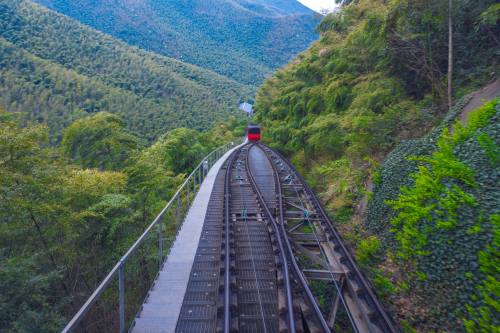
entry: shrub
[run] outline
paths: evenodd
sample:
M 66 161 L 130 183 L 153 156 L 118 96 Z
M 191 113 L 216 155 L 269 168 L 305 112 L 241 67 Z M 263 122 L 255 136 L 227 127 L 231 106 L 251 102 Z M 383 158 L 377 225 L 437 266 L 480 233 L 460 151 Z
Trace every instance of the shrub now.
M 363 265 L 366 265 L 377 259 L 377 256 L 380 255 L 381 245 L 380 241 L 377 237 L 372 235 L 364 239 L 362 239 L 358 245 L 356 252 L 356 257 L 358 262 Z

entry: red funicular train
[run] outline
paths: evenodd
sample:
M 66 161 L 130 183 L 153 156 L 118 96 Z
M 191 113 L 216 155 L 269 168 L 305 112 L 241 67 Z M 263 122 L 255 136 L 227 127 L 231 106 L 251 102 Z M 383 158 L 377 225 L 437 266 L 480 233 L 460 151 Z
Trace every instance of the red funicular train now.
M 261 129 L 259 125 L 255 125 L 251 124 L 249 126 L 248 124 L 247 133 L 248 141 L 259 141 L 261 138 Z

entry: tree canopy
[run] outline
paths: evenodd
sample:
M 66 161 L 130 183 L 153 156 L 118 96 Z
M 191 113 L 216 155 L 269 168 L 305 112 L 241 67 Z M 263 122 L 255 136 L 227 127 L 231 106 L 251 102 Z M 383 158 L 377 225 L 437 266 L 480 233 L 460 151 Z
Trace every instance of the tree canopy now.
M 127 164 L 129 159 L 134 151 L 138 149 L 138 139 L 133 135 L 127 132 L 124 127 L 124 122 L 117 116 L 106 112 L 102 112 L 89 117 L 80 119 L 71 124 L 65 131 L 61 145 L 65 154 L 69 157 L 76 163 L 86 168 L 94 168 L 112 170 L 123 169 Z
M 77 120 L 65 130 L 61 147 L 48 145 L 49 131 L 45 125 L 19 126 L 14 115 L 0 110 L 0 310 L 0 332 L 55 332 L 62 328 L 121 256 L 159 212 L 186 176 L 205 154 L 225 140 L 231 140 L 233 127 L 239 126 L 238 122 L 217 126 L 220 137 L 214 138 L 210 135 L 190 129 L 179 128 L 168 133 L 151 146 L 145 146 L 124 128 L 124 122 L 115 115 L 104 112 Z M 131 282 L 142 283 L 155 275 L 147 270 L 148 258 L 128 264 L 134 273 L 128 275 Z M 166 239 L 175 231 L 174 218 L 168 225 L 170 229 L 164 230 Z M 107 297 L 103 297 L 100 311 L 106 308 Z M 130 292 L 129 297 L 141 298 Z M 105 313 L 98 313 L 104 319 Z

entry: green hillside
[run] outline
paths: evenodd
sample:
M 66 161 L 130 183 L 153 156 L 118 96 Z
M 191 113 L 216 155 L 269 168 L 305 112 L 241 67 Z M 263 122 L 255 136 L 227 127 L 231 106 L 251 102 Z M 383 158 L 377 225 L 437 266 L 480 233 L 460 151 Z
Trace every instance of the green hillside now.
M 401 0 L 385 1 L 354 0 L 340 12 L 327 16 L 320 25 L 321 38 L 317 43 L 267 80 L 258 91 L 256 102 L 256 121 L 262 123 L 265 140 L 288 155 L 318 192 L 330 211 L 337 228 L 354 250 L 359 263 L 369 277 L 389 310 L 404 331 L 491 332 L 498 330 L 498 277 L 499 191 L 498 149 L 499 145 L 498 99 L 473 112 L 465 124 L 459 121 L 466 94 L 497 78 L 500 72 L 500 8 L 494 0 L 469 1 L 453 0 L 451 12 L 446 1 Z M 452 97 L 455 107 L 448 109 L 448 13 L 451 14 L 453 33 Z
M 21 112 L 25 121 L 47 122 L 56 140 L 61 134 L 61 130 L 74 119 L 100 111 L 108 111 L 122 115 L 127 127 L 148 139 L 153 139 L 173 128 L 186 126 L 197 129 L 205 129 L 232 114 L 236 114 L 237 102 L 252 95 L 253 88 L 236 82 L 206 70 L 132 47 L 28 1 L 2 0 L 0 6 L 0 104 L 8 111 Z
M 296 1 L 228 0 L 208 0 L 181 1 L 177 0 L 117 1 L 111 0 L 97 1 L 37 0 L 37 2 L 133 45 L 206 68 L 245 84 L 259 85 L 267 75 L 290 60 L 294 55 L 302 51 L 317 38 L 315 28 L 319 21 L 319 16 Z

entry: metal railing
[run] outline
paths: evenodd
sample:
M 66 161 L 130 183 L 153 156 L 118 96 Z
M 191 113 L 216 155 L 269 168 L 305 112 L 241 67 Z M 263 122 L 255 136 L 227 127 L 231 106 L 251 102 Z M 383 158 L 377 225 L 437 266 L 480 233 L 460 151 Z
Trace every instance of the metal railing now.
M 123 333 L 127 331 L 127 321 L 130 322 L 135 318 L 126 318 L 125 280 L 126 270 L 125 272 L 126 265 L 139 250 L 144 243 L 152 238 L 157 238 L 157 247 L 158 253 L 156 258 L 158 262 L 158 271 L 155 275 L 156 278 L 163 265 L 163 264 L 169 253 L 170 247 L 173 243 L 198 190 L 211 167 L 228 151 L 232 148 L 241 143 L 239 139 L 238 142 L 232 142 L 218 148 L 202 159 L 202 160 L 185 180 L 163 209 L 135 242 L 127 251 L 116 264 L 62 331 L 62 333 L 66 333 L 73 332 L 79 328 L 79 325 L 93 307 L 98 302 L 105 291 L 109 290 L 110 285 L 116 284 L 115 277 L 118 277 L 118 312 L 117 314 L 118 324 L 108 324 L 116 329 L 118 325 L 119 333 Z M 169 217 L 177 222 L 172 231 L 172 225 L 170 225 L 171 233 L 170 235 L 163 232 L 163 225 L 167 226 L 165 221 Z M 83 331 L 109 331 L 109 327 L 102 329 L 97 329 L 95 323 L 87 324 L 87 328 L 82 328 Z M 145 291 L 145 295 L 138 296 L 143 300 L 151 287 L 151 283 Z M 140 304 L 138 309 L 133 309 L 129 314 L 136 314 L 140 309 Z M 168 246 L 167 254 L 165 254 L 166 247 L 165 242 Z

